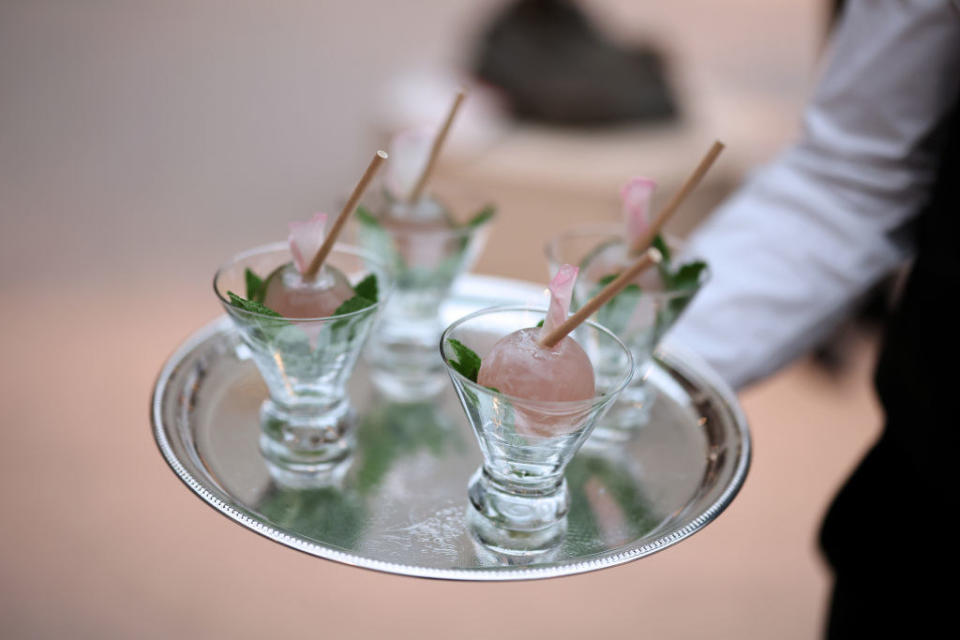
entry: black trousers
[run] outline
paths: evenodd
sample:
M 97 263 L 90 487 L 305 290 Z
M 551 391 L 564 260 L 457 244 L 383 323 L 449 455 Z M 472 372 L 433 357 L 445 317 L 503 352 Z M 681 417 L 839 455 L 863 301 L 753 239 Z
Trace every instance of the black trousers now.
M 901 455 L 888 429 L 839 492 L 828 512 L 821 530 L 820 544 L 836 576 L 826 627 L 826 638 L 831 639 L 890 637 L 916 638 L 953 637 L 960 617 L 960 590 L 957 586 L 957 553 L 954 547 L 960 543 L 960 536 L 949 512 L 954 499 L 943 500 L 943 493 L 913 482 L 909 476 L 910 465 Z

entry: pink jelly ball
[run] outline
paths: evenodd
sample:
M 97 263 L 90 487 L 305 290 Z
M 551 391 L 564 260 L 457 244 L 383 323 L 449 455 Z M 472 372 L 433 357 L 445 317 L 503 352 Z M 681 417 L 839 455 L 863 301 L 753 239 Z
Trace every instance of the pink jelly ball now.
M 496 389 L 502 393 L 532 401 L 559 402 L 590 401 L 595 395 L 594 371 L 588 356 L 576 341 L 567 336 L 552 347 L 543 347 L 537 343 L 541 328 L 527 328 L 512 333 L 498 340 L 483 360 L 478 375 L 478 383 Z M 534 405 L 530 407 L 515 406 L 514 427 L 517 433 L 530 437 L 552 437 L 572 432 L 579 428 L 583 414 L 583 408 L 578 408 L 566 414 L 537 410 Z
M 540 328 L 527 328 L 512 333 L 498 340 L 483 360 L 478 376 L 479 384 L 495 388 L 505 394 L 534 401 L 575 401 L 592 399 L 595 393 L 594 372 L 590 359 L 578 343 L 568 336 L 552 347 L 543 347 L 537 341 L 540 332 Z
M 313 281 L 305 281 L 292 263 L 283 267 L 268 278 L 263 304 L 287 318 L 317 318 L 331 316 L 342 303 L 356 294 L 344 274 L 331 266 L 324 266 Z

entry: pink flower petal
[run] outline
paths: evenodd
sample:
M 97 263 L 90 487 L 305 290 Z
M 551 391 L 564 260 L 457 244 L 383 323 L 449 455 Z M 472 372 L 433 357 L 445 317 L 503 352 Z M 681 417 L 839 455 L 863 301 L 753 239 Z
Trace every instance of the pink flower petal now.
M 399 133 L 392 139 L 389 149 L 390 160 L 385 170 L 385 186 L 393 197 L 402 200 L 408 197 L 425 166 L 428 159 L 434 136 L 434 132 L 430 128 L 408 129 Z
M 297 270 L 302 273 L 306 270 L 323 243 L 325 236 L 325 230 L 327 218 L 327 213 L 315 213 L 313 217 L 306 221 L 296 221 L 289 223 L 289 231 L 288 240 Z
M 648 230 L 651 224 L 650 213 L 650 205 L 656 184 L 653 180 L 642 177 L 638 177 L 629 181 L 621 190 L 622 206 L 628 243 L 632 244 Z
M 566 320 L 568 315 L 573 291 L 579 268 L 571 265 L 566 264 L 561 266 L 549 285 L 551 296 L 550 305 L 540 335 L 543 336 Z

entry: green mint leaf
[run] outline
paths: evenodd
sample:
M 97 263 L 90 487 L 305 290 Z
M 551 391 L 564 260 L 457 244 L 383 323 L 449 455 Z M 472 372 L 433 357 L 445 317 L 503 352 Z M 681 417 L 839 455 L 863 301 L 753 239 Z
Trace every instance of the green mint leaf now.
M 375 302 L 378 300 L 378 283 L 376 275 L 371 273 L 358 283 L 354 288 L 357 295 L 367 299 L 367 300 Z
M 603 277 L 598 281 L 596 286 L 594 296 L 603 288 L 615 280 L 619 275 L 615 273 L 613 274 L 609 274 Z
M 278 313 L 259 302 L 245 299 L 231 291 L 227 291 L 231 306 L 257 315 L 243 317 L 241 323 L 250 331 L 253 338 L 268 343 L 272 343 L 282 331 L 290 326 L 289 322 Z
M 449 358 L 447 363 L 462 375 L 473 382 L 477 382 L 477 378 L 481 364 L 481 358 L 471 349 L 458 340 L 450 338 L 447 343 L 453 348 L 457 360 Z
M 706 263 L 702 261 L 694 261 L 681 266 L 672 276 L 671 289 L 689 289 L 696 288 L 700 282 L 701 274 L 706 267 Z
M 538 328 L 542 328 L 544 324 L 544 320 L 542 319 L 537 323 L 536 327 Z
M 496 210 L 495 206 L 488 204 L 464 224 L 465 227 L 476 227 L 485 223 L 495 215 Z
M 245 311 L 273 317 L 283 317 L 279 313 L 267 307 L 260 302 L 244 299 L 231 291 L 227 291 L 230 300 L 230 304 Z
M 246 296 L 248 300 L 262 303 L 266 292 L 264 282 L 258 275 L 249 268 L 245 268 Z
M 630 283 L 597 311 L 597 321 L 615 333 L 623 333 L 628 329 L 633 313 L 640 299 L 642 292 L 640 287 L 634 283 Z M 617 278 L 620 274 L 609 274 L 599 280 L 594 287 L 590 297 L 594 297 L 605 287 Z
M 355 211 L 356 218 L 363 224 L 371 226 L 380 226 L 380 222 L 377 216 L 376 216 L 365 207 L 361 205 L 358 205 Z
M 336 316 L 355 312 L 371 306 L 376 302 L 361 295 L 355 295 L 342 303 L 338 306 L 333 315 Z
M 470 219 L 461 226 L 461 228 L 467 229 L 481 226 L 494 216 L 496 208 L 492 205 L 487 205 Z M 458 254 L 450 256 L 448 265 L 447 266 L 451 273 L 455 273 L 462 261 L 469 244 L 470 236 L 465 234 L 460 238 L 459 245 L 460 245 Z M 451 222 L 451 226 L 455 226 L 455 222 L 448 212 L 447 217 Z
M 353 321 L 357 318 L 340 318 L 330 324 L 332 340 L 342 342 L 349 342 L 353 340 L 355 336 L 358 323 Z M 374 305 L 376 302 L 360 295 L 356 295 L 340 304 L 334 312 L 334 316 L 353 313 L 364 309 Z M 344 334 L 343 329 L 349 329 Z
M 660 313 L 663 317 L 659 320 L 663 326 L 669 327 L 684 310 L 693 298 L 699 288 L 702 274 L 707 265 L 702 261 L 695 261 L 683 265 L 669 275 L 669 280 L 665 279 L 665 284 L 670 292 L 674 292 L 666 308 Z

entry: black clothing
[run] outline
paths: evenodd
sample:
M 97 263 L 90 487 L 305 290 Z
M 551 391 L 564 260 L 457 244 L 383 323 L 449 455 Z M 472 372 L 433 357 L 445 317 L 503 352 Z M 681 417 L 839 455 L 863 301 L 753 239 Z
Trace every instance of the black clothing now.
M 960 445 L 960 312 L 954 305 L 960 300 L 960 107 L 946 124 L 944 151 L 932 197 L 916 221 L 917 257 L 898 306 L 888 324 L 885 342 L 876 375 L 876 387 L 887 418 L 883 434 L 835 498 L 821 530 L 821 545 L 837 576 L 828 629 L 828 638 L 868 637 L 870 633 L 883 633 L 885 637 L 902 627 L 912 637 L 929 637 L 922 632 L 951 628 L 954 605 L 945 601 L 957 590 L 952 581 L 957 567 L 957 553 L 952 543 L 957 537 L 949 521 L 958 508 L 958 487 L 953 477 Z

